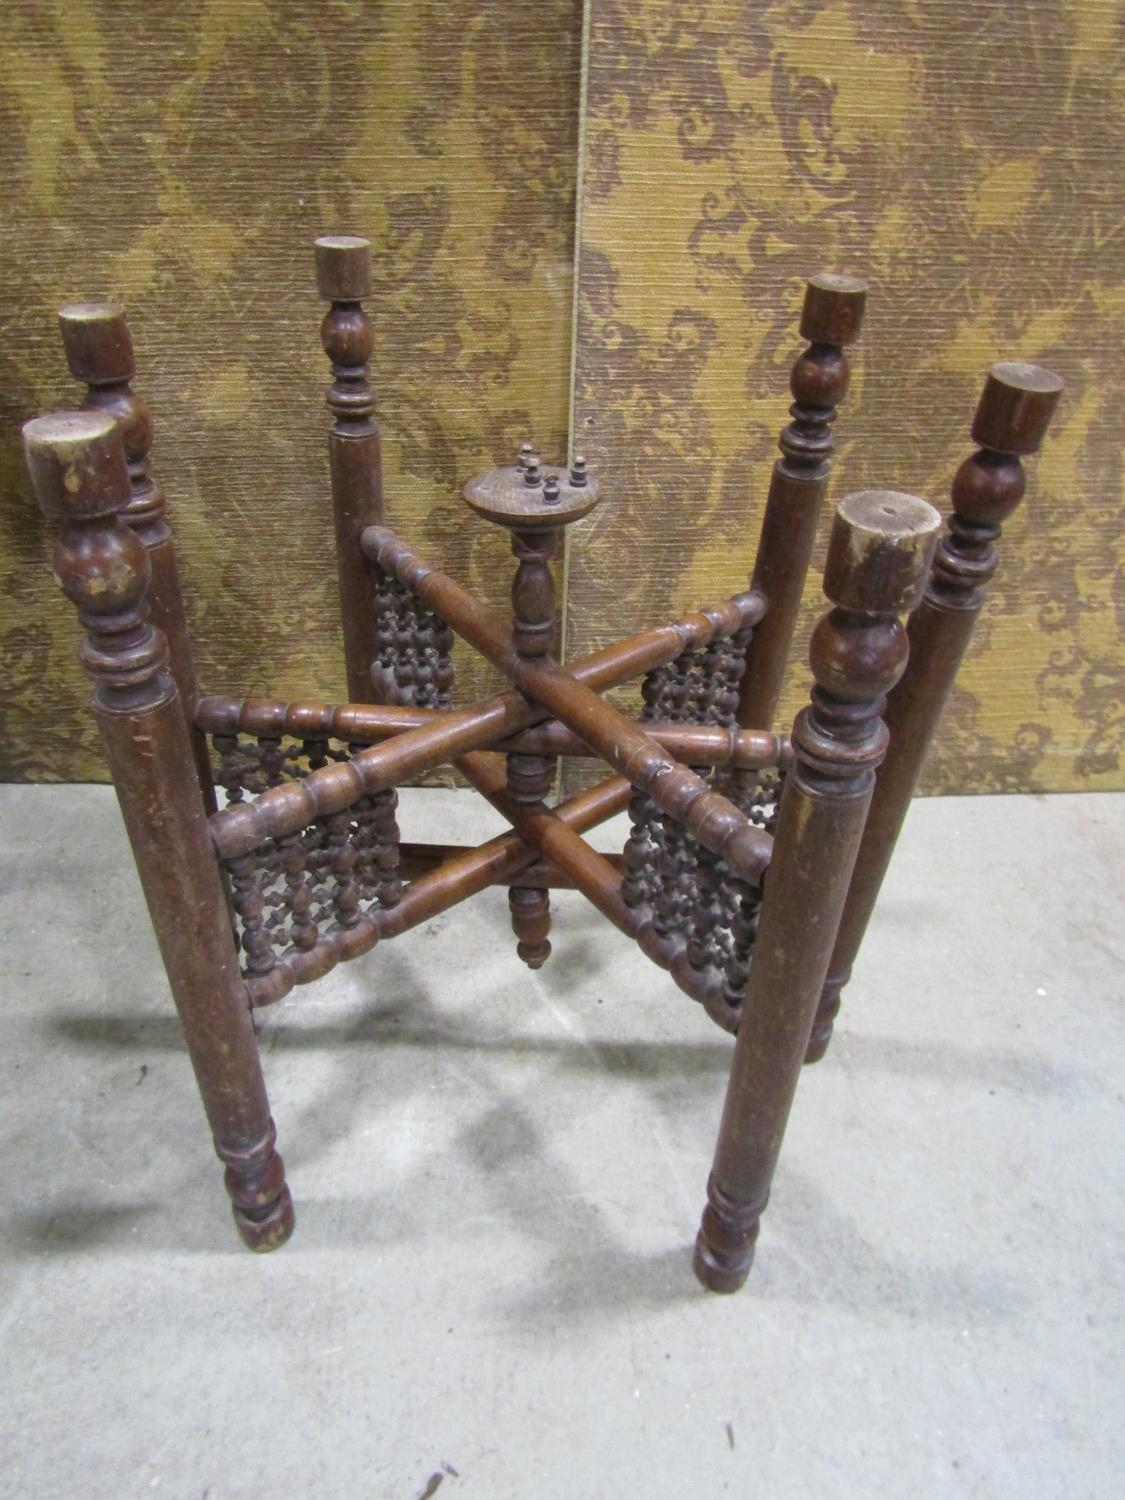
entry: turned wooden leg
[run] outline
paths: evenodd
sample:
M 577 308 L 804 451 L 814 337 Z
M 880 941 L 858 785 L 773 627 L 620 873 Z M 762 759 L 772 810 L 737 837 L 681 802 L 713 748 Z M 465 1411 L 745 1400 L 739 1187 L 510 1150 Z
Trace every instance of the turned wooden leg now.
M 790 409 L 792 420 L 778 438 L 782 454 L 773 469 L 752 579 L 752 588 L 765 596 L 768 610 L 750 639 L 740 691 L 738 721 L 744 728 L 772 728 L 808 570 L 833 450 L 832 425 L 849 386 L 849 365 L 843 348 L 859 337 L 867 291 L 864 283 L 847 277 L 824 275 L 810 279 L 807 285 L 799 332 L 810 344 L 793 366 L 790 383 L 794 404 Z
M 146 596 L 150 620 L 167 640 L 171 670 L 188 725 L 197 777 L 206 811 L 215 811 L 215 793 L 207 738 L 193 721 L 198 692 L 192 649 L 170 525 L 167 518 L 164 491 L 151 472 L 149 458 L 154 428 L 148 405 L 131 389 L 135 368 L 132 339 L 123 307 L 106 303 L 78 303 L 59 310 L 60 331 L 71 375 L 89 387 L 82 408 L 110 413 L 119 422 L 129 471 L 131 495 L 120 516 L 144 544 L 149 557 L 150 580 Z
M 810 706 L 799 715 L 793 731 L 794 763 L 785 785 L 719 1135 L 695 1257 L 696 1274 L 708 1289 L 733 1293 L 746 1280 L 773 1175 L 873 787 L 874 771 L 886 748 L 886 732 L 879 717 L 886 692 L 902 673 L 908 647 L 899 615 L 918 601 L 940 523 L 938 513 L 923 500 L 889 491 L 869 491 L 846 498 L 837 509 L 825 575 L 825 593 L 835 606 L 814 631 L 810 655 L 815 682 Z
M 909 660 L 904 675 L 889 697 L 885 718 L 890 737 L 889 749 L 878 774 L 870 812 L 809 1041 L 806 1062 L 820 1061 L 828 1048 L 843 989 L 849 979 L 925 759 L 982 606 L 987 583 L 995 573 L 1001 525 L 1019 505 L 1026 484 L 1020 456 L 1037 452 L 1061 393 L 1062 382 L 1049 372 L 1027 364 L 997 364 L 988 377 L 972 428 L 972 437 L 983 446 L 960 467 L 952 485 L 953 514 L 938 550 L 924 598 L 908 622 Z
M 366 704 L 376 698 L 371 675 L 375 626 L 375 597 L 370 565 L 360 548 L 359 537 L 366 526 L 383 523 L 383 499 L 380 436 L 372 391 L 368 382 L 368 365 L 373 349 L 373 332 L 361 301 L 372 293 L 370 242 L 354 236 L 328 236 L 314 243 L 319 294 L 332 304 L 321 325 L 322 345 L 331 362 L 333 380 L 327 395 L 333 421 L 328 437 L 342 627 L 349 701 Z
M 41 417 L 23 428 L 28 466 L 40 507 L 61 526 L 55 557 L 56 575 L 87 633 L 81 654 L 95 686 L 94 708 L 136 863 L 218 1154 L 226 1165 L 226 1182 L 240 1236 L 254 1250 L 271 1250 L 285 1241 L 293 1229 L 293 1209 L 275 1139 L 246 992 L 241 978 L 228 909 L 199 791 L 188 730 L 169 665 L 164 635 L 149 622 L 145 600 L 150 568 L 147 551 L 119 514 L 131 497 L 120 428 L 111 414 L 86 411 Z

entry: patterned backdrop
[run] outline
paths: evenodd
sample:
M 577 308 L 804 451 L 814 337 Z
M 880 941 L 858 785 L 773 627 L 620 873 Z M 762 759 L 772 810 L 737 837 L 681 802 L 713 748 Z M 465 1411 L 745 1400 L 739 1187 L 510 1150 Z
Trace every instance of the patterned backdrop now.
M 389 513 L 417 543 L 506 609 L 508 553 L 503 536 L 472 522 L 457 497 L 460 483 L 532 432 L 549 453 L 566 449 L 581 12 L 574 0 L 298 3 L 294 0 L 218 0 L 158 6 L 146 0 L 26 0 L 9 7 L 0 83 L 8 164 L 1 180 L 0 283 L 4 289 L 0 425 L 4 485 L 0 688 L 6 720 L 0 753 L 9 776 L 28 779 L 105 777 L 77 652 L 74 613 L 49 579 L 50 530 L 38 520 L 19 459 L 18 426 L 29 414 L 72 398 L 53 309 L 80 297 L 119 296 L 130 309 L 141 389 L 155 409 L 154 469 L 166 484 L 205 689 L 342 699 L 344 692 L 325 452 L 327 363 L 321 350 L 311 242 L 321 232 L 365 233 L 376 247 L 373 316 Z M 487 679 L 466 652 L 462 691 L 475 697 Z
M 468 520 L 455 498 L 458 482 L 530 433 L 552 455 L 565 446 L 572 353 L 574 440 L 601 469 L 608 499 L 570 538 L 566 630 L 574 654 L 744 584 L 784 410 L 803 275 L 823 267 L 865 275 L 872 290 L 831 493 L 889 483 L 943 502 L 984 372 L 995 357 L 1036 358 L 1060 371 L 1069 387 L 1022 512 L 1008 526 L 1001 571 L 929 769 L 930 789 L 1071 789 L 1125 785 L 1125 577 L 1118 352 L 1125 342 L 1120 8 L 1106 0 L 790 0 L 786 4 L 587 0 L 583 90 L 578 0 L 434 4 L 222 0 L 160 8 L 132 0 L 13 4 L 0 69 L 6 148 L 0 240 L 5 306 L 0 402 L 3 769 L 17 779 L 103 776 L 76 656 L 74 616 L 48 579 L 49 538 L 26 491 L 14 432 L 26 415 L 69 396 L 51 310 L 76 296 L 119 295 L 130 304 L 143 388 L 157 408 L 157 469 L 167 485 L 193 612 L 200 674 L 207 687 L 336 697 L 343 693 L 319 404 L 324 378 L 308 243 L 322 229 L 366 232 L 376 244 L 376 355 L 391 517 L 436 560 L 503 607 L 509 562 L 501 535 Z M 461 654 L 464 697 L 491 680 Z M 808 685 L 798 660 L 786 717 Z M 815 578 L 808 589 L 804 633 L 819 601 Z
M 583 652 L 609 639 L 620 616 L 654 622 L 670 610 L 736 589 L 747 575 L 787 397 L 803 277 L 822 268 L 863 275 L 872 288 L 852 391 L 839 423 L 840 456 L 829 495 L 882 484 L 917 491 L 945 508 L 949 479 L 969 447 L 966 430 L 985 371 L 1000 356 L 1042 361 L 1067 380 L 1065 404 L 1032 475 L 1029 504 L 1008 526 L 1001 570 L 927 771 L 930 790 L 1068 789 L 1125 785 L 1125 571 L 1121 399 L 1115 374 L 1125 332 L 1125 206 L 1120 159 L 1125 120 L 1117 8 L 1103 1 L 811 0 L 772 5 L 670 0 L 590 0 L 574 427 L 614 498 L 576 537 L 570 560 L 570 648 Z M 809 684 L 802 651 L 782 717 L 791 718 Z M 808 587 L 802 645 L 821 599 L 815 576 Z

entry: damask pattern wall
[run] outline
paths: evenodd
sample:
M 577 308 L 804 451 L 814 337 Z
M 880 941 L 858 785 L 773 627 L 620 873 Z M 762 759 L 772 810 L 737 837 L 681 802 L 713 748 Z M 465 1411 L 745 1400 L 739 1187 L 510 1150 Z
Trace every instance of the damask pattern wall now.
M 576 537 L 570 560 L 570 648 L 580 654 L 613 636 L 616 616 L 646 620 L 740 587 L 750 563 L 786 401 L 803 277 L 822 268 L 862 275 L 872 288 L 851 394 L 838 424 L 839 458 L 830 495 L 882 484 L 918 492 L 945 509 L 951 475 L 970 448 L 966 431 L 985 372 L 998 357 L 1042 361 L 1067 380 L 1065 404 L 1032 474 L 1028 503 L 1007 528 L 1002 568 L 927 770 L 930 791 L 1054 790 L 1125 785 L 1125 503 L 1117 369 L 1125 326 L 1121 142 L 1125 137 L 1120 8 L 1102 1 L 852 0 L 764 5 L 668 0 L 591 0 L 584 136 L 575 427 L 614 499 Z M 782 718 L 790 720 L 808 687 L 802 649 L 822 596 L 810 577 L 800 655 Z
M 1023 511 L 1008 526 L 1001 574 L 928 771 L 931 791 L 1125 786 L 1125 572 L 1118 353 L 1124 343 L 1121 14 L 1109 0 L 789 0 L 785 4 L 619 0 L 473 2 L 220 0 L 158 8 L 132 0 L 22 0 L 9 7 L 0 81 L 3 108 L 0 585 L 0 773 L 27 780 L 105 776 L 76 659 L 74 615 L 49 580 L 50 541 L 22 478 L 17 427 L 30 413 L 71 399 L 52 310 L 77 296 L 118 296 L 129 304 L 144 391 L 157 411 L 156 468 L 167 486 L 206 687 L 336 699 L 343 693 L 322 432 L 324 368 L 308 244 L 322 230 L 364 232 L 375 244 L 377 369 L 391 517 L 437 562 L 505 608 L 509 562 L 501 535 L 472 521 L 456 499 L 460 481 L 531 435 L 548 455 L 574 442 L 601 471 L 608 499 L 569 539 L 565 631 L 572 655 L 742 586 L 749 569 L 794 352 L 802 276 L 824 267 L 861 274 L 871 283 L 869 316 L 840 433 L 833 493 L 889 483 L 943 502 L 985 369 L 998 356 L 1037 359 L 1060 371 L 1069 387 Z M 472 698 L 492 679 L 461 652 L 461 697 Z M 808 685 L 800 644 L 786 717 Z M 804 635 L 820 600 L 810 579 Z
M 114 297 L 127 303 L 138 357 L 138 387 L 155 409 L 154 468 L 165 485 L 190 607 L 200 681 L 206 689 L 342 700 L 344 693 L 325 447 L 327 363 L 321 349 L 311 241 L 321 232 L 365 233 L 375 245 L 375 355 L 389 513 L 427 551 L 506 610 L 508 555 L 502 536 L 470 521 L 457 496 L 461 481 L 534 432 L 547 452 L 565 449 L 568 412 L 581 11 L 573 0 L 347 0 L 206 0 L 160 7 L 145 0 L 23 0 L 9 7 L 0 67 L 6 163 L 0 183 L 0 283 L 6 303 L 0 354 L 0 446 L 4 494 L 0 515 L 0 692 L 4 698 L 3 771 L 24 780 L 106 777 L 78 658 L 75 615 L 50 580 L 51 541 L 22 474 L 18 427 L 30 414 L 75 399 L 58 342 L 55 308 L 77 298 Z M 486 680 L 469 652 L 459 662 L 462 693 L 476 697 Z

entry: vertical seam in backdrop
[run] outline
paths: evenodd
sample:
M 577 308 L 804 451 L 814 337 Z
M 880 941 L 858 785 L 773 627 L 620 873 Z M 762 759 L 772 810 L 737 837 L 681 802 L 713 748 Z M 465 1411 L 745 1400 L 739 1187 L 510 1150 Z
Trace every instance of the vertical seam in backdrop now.
M 580 70 L 576 148 L 577 154 L 575 186 L 574 239 L 572 258 L 572 290 L 570 368 L 567 427 L 567 465 L 573 461 L 575 446 L 574 422 L 577 373 L 582 213 L 586 130 L 586 107 L 588 76 L 589 40 L 592 7 L 591 0 L 583 0 L 580 54 Z M 563 544 L 559 658 L 565 662 L 567 656 L 570 597 L 570 528 L 563 528 Z

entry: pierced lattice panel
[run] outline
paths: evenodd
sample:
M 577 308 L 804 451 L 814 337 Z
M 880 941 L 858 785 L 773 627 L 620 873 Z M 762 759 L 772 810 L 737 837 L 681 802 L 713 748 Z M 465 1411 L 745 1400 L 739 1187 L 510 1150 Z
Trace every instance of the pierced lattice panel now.
M 663 721 L 686 724 L 712 724 L 729 728 L 735 726 L 740 686 L 750 634 L 744 631 L 728 637 L 716 636 L 705 647 L 685 651 L 673 661 L 649 672 L 642 683 L 642 722 Z
M 689 963 L 698 973 L 721 976 L 722 993 L 729 1006 L 739 1007 L 745 990 L 762 900 L 762 887 L 738 880 L 727 864 L 700 844 L 683 825 L 663 814 L 647 796 L 635 794 L 629 805 L 631 832 L 624 850 L 623 898 L 633 910 L 645 908 L 660 940 L 683 946 Z M 778 772 L 762 771 L 719 778 L 713 773 L 707 778 L 735 802 L 754 825 L 775 833 L 782 778 Z
M 396 793 L 389 789 L 359 798 L 347 809 L 315 820 L 302 830 L 264 843 L 249 854 L 222 862 L 230 880 L 234 927 L 246 976 L 267 974 L 288 949 L 308 952 L 331 927 L 351 928 L 372 909 L 396 905 L 401 893 Z M 234 804 L 290 779 L 299 779 L 329 762 L 350 759 L 350 749 L 328 740 L 286 742 L 272 737 L 213 736 L 219 758 L 215 780 Z
M 451 656 L 455 636 L 446 623 L 393 575 L 376 568 L 374 656 L 371 675 L 379 700 L 391 705 L 449 709 L 454 675 Z

